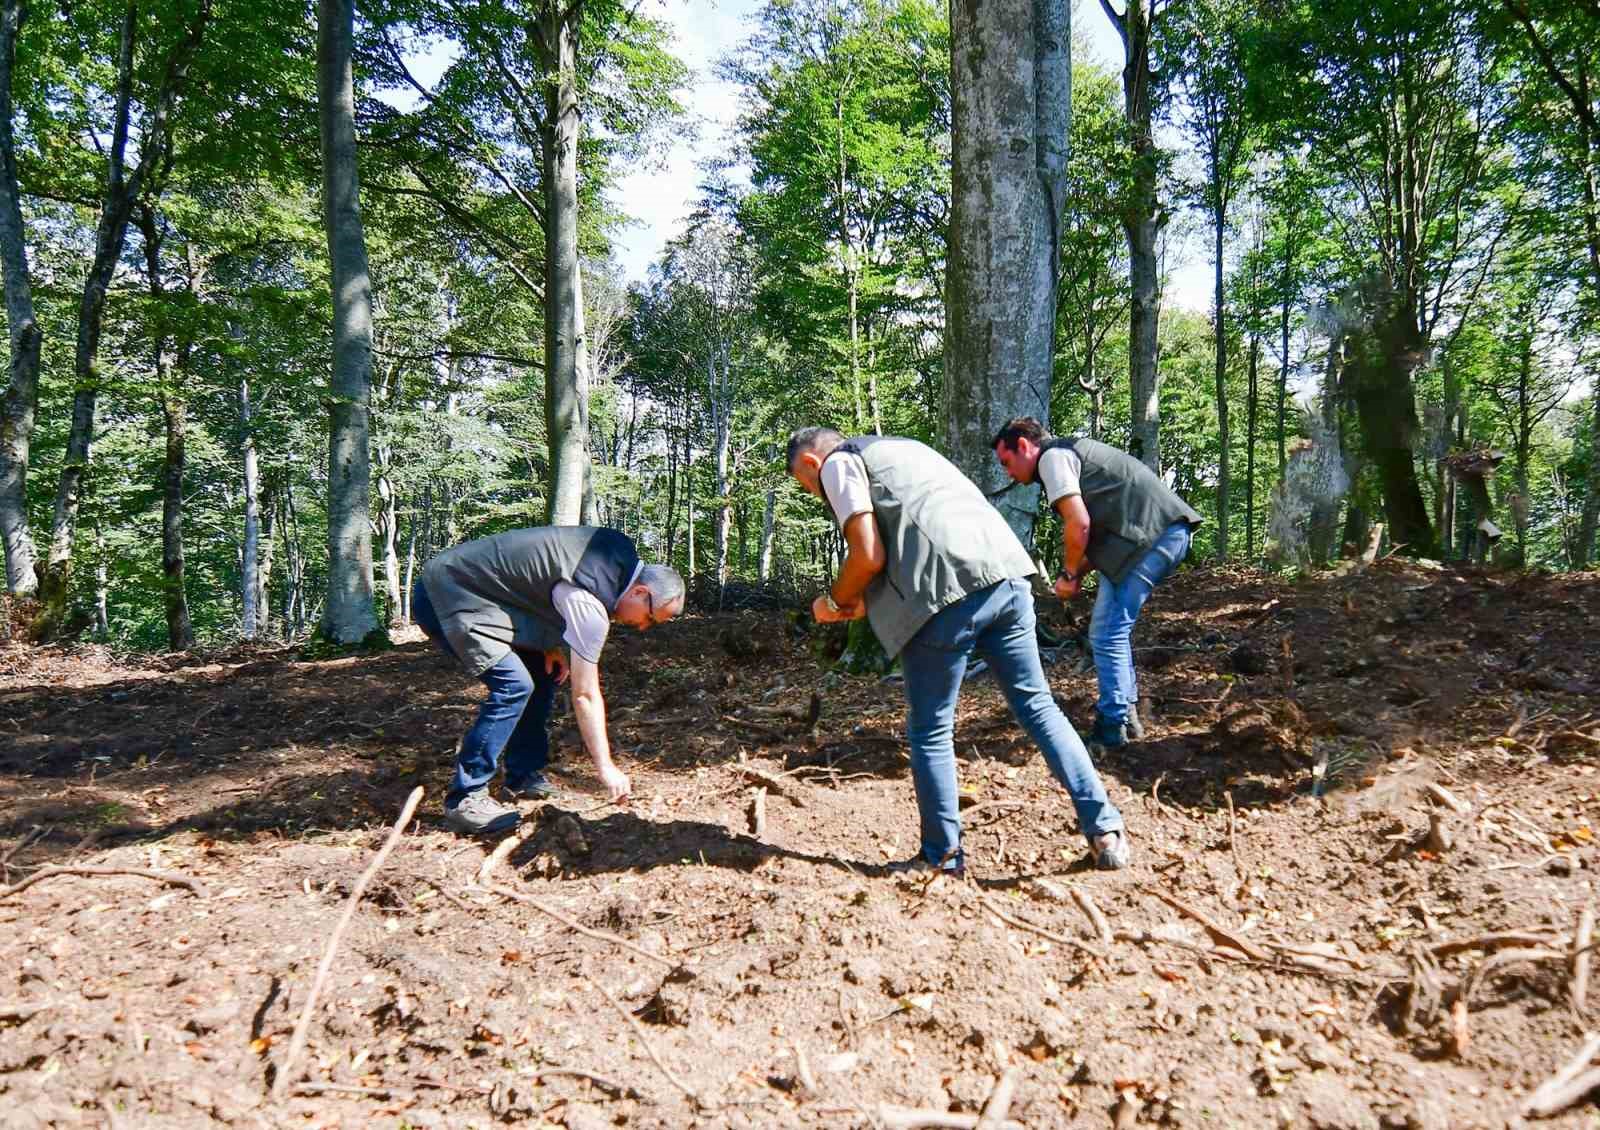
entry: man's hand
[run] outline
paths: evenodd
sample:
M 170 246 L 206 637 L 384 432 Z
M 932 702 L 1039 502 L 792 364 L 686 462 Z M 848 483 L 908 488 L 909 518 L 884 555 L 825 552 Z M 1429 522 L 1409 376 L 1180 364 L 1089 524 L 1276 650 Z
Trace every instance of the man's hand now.
M 613 764 L 608 764 L 598 769 L 598 773 L 602 784 L 607 791 L 609 800 L 614 803 L 624 800 L 630 795 L 631 785 L 629 778 Z
M 838 622 L 859 619 L 866 615 L 865 603 L 862 599 L 850 604 L 834 606 L 830 604 L 829 593 L 815 598 L 812 607 L 814 618 L 820 623 Z
M 1070 578 L 1064 574 L 1058 574 L 1054 583 L 1053 590 L 1056 596 L 1064 601 L 1070 600 L 1079 594 L 1082 584 L 1081 578 Z
M 543 652 L 545 673 L 554 675 L 557 685 L 565 685 L 570 675 L 570 669 L 567 658 L 560 648 L 553 648 Z

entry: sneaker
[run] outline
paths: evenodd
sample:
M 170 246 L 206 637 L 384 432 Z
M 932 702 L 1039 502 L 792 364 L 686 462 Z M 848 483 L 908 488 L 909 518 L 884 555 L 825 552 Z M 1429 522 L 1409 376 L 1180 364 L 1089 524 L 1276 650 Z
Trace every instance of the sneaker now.
M 1127 744 L 1127 728 L 1124 722 L 1110 722 L 1096 712 L 1087 743 L 1092 751 L 1098 753 L 1120 749 Z
M 1126 739 L 1132 741 L 1142 741 L 1145 736 L 1145 730 L 1137 704 L 1130 704 L 1124 723 Z
M 509 800 L 550 800 L 562 796 L 562 790 L 547 778 L 543 772 L 536 772 L 515 781 L 508 776 L 503 783 L 502 792 Z
M 964 879 L 965 875 L 964 863 L 941 868 L 929 862 L 920 854 L 907 860 L 888 864 L 887 871 L 891 874 L 930 874 L 936 872 L 954 879 Z
M 493 834 L 508 831 L 516 827 L 520 820 L 520 815 L 515 808 L 505 805 L 494 799 L 484 786 L 459 798 L 453 806 L 447 801 L 445 808 L 445 821 L 452 829 L 463 834 Z
M 1092 841 L 1091 848 L 1097 869 L 1109 871 L 1127 869 L 1131 860 L 1131 846 L 1128 838 L 1124 831 L 1118 830 L 1103 834 Z

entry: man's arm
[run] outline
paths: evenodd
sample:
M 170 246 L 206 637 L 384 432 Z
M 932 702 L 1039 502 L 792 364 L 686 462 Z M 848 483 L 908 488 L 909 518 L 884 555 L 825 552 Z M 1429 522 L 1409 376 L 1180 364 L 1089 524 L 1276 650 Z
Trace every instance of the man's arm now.
M 886 555 L 873 513 L 864 511 L 851 516 L 844 525 L 847 554 L 829 594 L 840 610 L 837 614 L 827 607 L 826 598 L 818 598 L 812 610 L 820 622 L 861 618 L 865 613 L 864 594 L 872 579 L 886 567 Z
M 574 653 L 571 659 L 572 702 L 581 738 L 592 759 L 596 772 L 613 802 L 629 795 L 630 785 L 628 777 L 615 767 L 610 755 L 605 708 L 597 665 Z
M 1059 498 L 1054 505 L 1062 520 L 1062 551 L 1063 571 L 1068 577 L 1058 577 L 1055 583 L 1055 595 L 1068 600 L 1080 590 L 1082 577 L 1088 570 L 1086 554 L 1090 530 L 1090 517 L 1081 495 L 1076 494 Z

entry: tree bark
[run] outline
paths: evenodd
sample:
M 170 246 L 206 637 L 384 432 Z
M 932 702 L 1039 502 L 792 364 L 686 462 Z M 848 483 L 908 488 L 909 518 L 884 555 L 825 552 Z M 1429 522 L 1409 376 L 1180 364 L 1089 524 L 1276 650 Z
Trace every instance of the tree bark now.
M 1107 0 L 1101 0 L 1102 7 L 1118 32 L 1124 47 L 1124 110 L 1132 152 L 1132 184 L 1122 221 L 1129 248 L 1131 305 L 1130 309 L 1129 370 L 1132 433 L 1131 452 L 1159 475 L 1161 469 L 1159 442 L 1160 420 L 1158 354 L 1159 311 L 1159 274 L 1156 244 L 1165 221 L 1158 202 L 1158 155 L 1153 136 L 1153 75 L 1150 58 L 1155 0 L 1126 0 L 1123 13 L 1118 13 Z
M 1217 413 L 1219 445 L 1217 503 L 1217 553 L 1219 561 L 1227 561 L 1229 556 L 1231 467 L 1229 406 L 1226 383 L 1227 368 L 1226 303 L 1223 250 L 1226 217 L 1225 204 L 1219 203 L 1215 208 L 1213 218 L 1215 229 L 1214 256 L 1214 310 L 1215 398 Z M 1217 178 L 1213 176 L 1214 192 Z
M 776 502 L 777 492 L 775 488 L 769 488 L 766 494 L 763 522 L 758 559 L 758 577 L 760 581 L 765 582 L 771 579 L 772 573 Z
M 318 0 L 318 100 L 323 172 L 323 217 L 327 233 L 333 292 L 333 365 L 330 395 L 328 538 L 329 559 L 327 600 L 319 631 L 330 642 L 345 645 L 359 643 L 376 630 L 373 588 L 369 431 L 371 394 L 372 294 L 359 201 L 353 86 L 353 0 Z
M 1330 339 L 1320 402 L 1322 425 L 1318 442 L 1335 442 L 1340 435 L 1340 387 L 1342 379 L 1343 337 L 1336 332 Z M 1337 548 L 1334 542 L 1336 537 L 1339 499 L 1319 498 L 1312 505 L 1308 534 L 1308 548 L 1312 562 L 1319 567 L 1327 567 Z
M 173 389 L 161 394 L 161 405 L 165 427 L 166 447 L 162 481 L 163 507 L 163 590 L 170 651 L 185 651 L 194 647 L 194 635 L 185 591 L 185 559 L 182 526 L 183 504 L 183 480 L 186 456 L 186 405 Z
M 97 358 L 110 284 L 122 252 L 133 208 L 149 182 L 171 160 L 171 115 L 211 15 L 211 0 L 200 0 L 195 18 L 168 56 L 161 84 L 139 131 L 140 160 L 130 174 L 126 166 L 134 72 L 135 8 L 130 4 L 125 10 L 119 41 L 113 129 L 107 152 L 107 174 L 96 231 L 94 255 L 80 299 L 74 369 L 75 392 L 67 445 L 55 499 L 48 562 L 38 590 L 45 607 L 35 629 L 40 636 L 50 636 L 64 624 L 70 587 L 73 541 L 85 475 L 89 464 L 101 378 Z
M 1031 545 L 1038 495 L 1036 485 L 1010 489 L 989 442 L 1009 417 L 1029 413 L 1049 425 L 1060 242 L 1059 226 L 1064 195 L 1070 101 L 1070 8 L 1056 0 L 952 0 L 953 192 L 950 226 L 943 402 L 948 453 L 953 461 L 993 500 L 1025 545 Z
M 554 525 L 576 525 L 581 520 L 585 463 L 587 459 L 586 406 L 577 366 L 581 327 L 578 237 L 577 156 L 579 129 L 576 70 L 578 6 L 552 2 L 544 5 L 533 38 L 542 71 L 550 77 L 544 85 L 545 114 L 539 128 L 545 211 L 545 343 L 546 415 L 550 472 L 548 521 Z
M 263 587 L 260 565 L 260 523 L 258 462 L 251 422 L 251 406 L 248 378 L 239 381 L 238 402 L 243 470 L 244 538 L 241 558 L 242 634 L 245 640 L 255 640 L 259 630 L 261 591 Z
M 1583 175 L 1585 232 L 1596 308 L 1600 310 L 1600 198 L 1596 181 L 1600 174 L 1600 137 L 1588 117 L 1580 115 L 1581 140 L 1588 158 Z M 1581 514 L 1575 565 L 1579 569 L 1586 569 L 1594 558 L 1596 533 L 1600 525 L 1600 375 L 1596 375 L 1590 456 L 1584 504 Z M 1586 67 L 1580 65 L 1579 72 L 1581 97 L 1589 99 L 1590 76 Z
M 721 608 L 721 594 L 727 580 L 731 519 L 731 479 L 729 469 L 733 407 L 732 398 L 733 384 L 730 359 L 726 342 L 719 333 L 708 363 L 708 380 L 712 396 L 714 432 L 714 463 L 716 482 L 715 568 L 719 594 L 717 607 Z
M 1251 562 L 1256 560 L 1255 539 L 1255 527 L 1256 443 L 1258 424 L 1259 386 L 1259 366 L 1261 350 L 1261 335 L 1253 329 L 1250 335 L 1250 350 L 1248 362 L 1246 469 L 1245 491 L 1246 501 L 1246 559 Z
M 14 135 L 12 87 L 17 37 L 28 13 L 24 0 L 4 0 L 0 5 L 0 267 L 3 277 L 10 346 L 8 383 L 0 407 L 0 539 L 4 550 L 7 591 L 16 596 L 30 596 L 37 591 L 36 550 L 29 531 L 26 488 L 38 394 L 42 336 L 34 311 L 21 208 Z

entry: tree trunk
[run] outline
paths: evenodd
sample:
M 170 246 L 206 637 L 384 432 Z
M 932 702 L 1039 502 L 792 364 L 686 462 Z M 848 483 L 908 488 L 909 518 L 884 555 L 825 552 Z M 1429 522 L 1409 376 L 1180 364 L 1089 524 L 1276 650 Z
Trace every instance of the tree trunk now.
M 94 599 L 96 636 L 103 641 L 109 638 L 109 617 L 108 613 L 109 581 L 106 555 L 100 529 L 97 524 L 94 531 L 95 553 L 95 576 Z
M 196 16 L 166 61 L 162 83 L 139 131 L 140 161 L 130 174 L 126 167 L 130 123 L 137 14 L 133 4 L 126 7 L 119 39 L 116 88 L 111 137 L 107 149 L 107 174 L 96 231 L 94 254 L 80 299 L 74 367 L 75 392 L 69 433 L 54 504 L 50 545 L 45 573 L 40 579 L 39 595 L 45 606 L 35 630 L 46 637 L 65 623 L 75 529 L 93 438 L 100 380 L 98 352 L 110 284 L 120 259 L 132 211 L 154 169 L 171 159 L 170 121 L 174 106 L 211 14 L 211 0 L 200 0 Z
M 708 378 L 713 400 L 714 444 L 714 463 L 716 482 L 715 568 L 719 595 L 717 608 L 721 608 L 721 592 L 727 581 L 731 518 L 731 497 L 732 489 L 729 466 L 733 404 L 732 399 L 733 383 L 726 341 L 717 344 L 708 363 Z
M 576 80 L 577 6 L 551 2 L 543 6 L 534 40 L 543 72 L 549 77 L 544 85 L 545 114 L 539 130 L 545 211 L 545 274 L 544 281 L 546 413 L 550 471 L 548 521 L 553 525 L 575 525 L 581 521 L 585 463 L 587 459 L 586 406 L 577 367 L 581 328 L 578 236 L 577 153 L 579 138 L 579 112 Z
M 1320 405 L 1322 424 L 1317 442 L 1334 442 L 1340 435 L 1340 386 L 1342 378 L 1343 339 L 1337 333 L 1330 338 Z M 1312 505 L 1308 535 L 1310 558 L 1317 567 L 1327 567 L 1338 547 L 1334 544 L 1340 499 L 1320 497 Z M 1282 472 L 1278 481 L 1283 482 Z
M 24 0 L 0 1 L 0 271 L 3 277 L 10 346 L 8 383 L 0 407 L 0 539 L 4 550 L 7 592 L 26 597 L 37 591 L 36 552 L 28 527 L 26 487 L 39 384 L 42 336 L 34 311 L 21 210 L 13 125 L 12 83 L 18 34 L 27 14 Z
M 1575 564 L 1577 569 L 1586 569 L 1594 558 L 1596 533 L 1600 525 L 1600 374 L 1596 374 L 1589 465 L 1584 504 L 1581 515 Z M 1600 309 L 1600 201 L 1596 181 L 1600 174 L 1600 140 L 1586 119 L 1580 121 L 1585 151 L 1589 156 L 1583 176 L 1585 233 L 1596 307 Z M 1580 68 L 1583 94 L 1587 97 L 1589 78 L 1587 68 Z
M 1255 531 L 1256 441 L 1257 437 L 1259 394 L 1258 384 L 1261 347 L 1261 335 L 1253 329 L 1250 336 L 1250 350 L 1248 362 L 1246 469 L 1245 493 L 1246 497 L 1246 559 L 1251 562 L 1256 561 Z
M 777 490 L 769 487 L 766 497 L 758 559 L 758 579 L 764 583 L 771 579 L 772 573 L 776 502 Z
M 318 0 L 318 90 L 323 174 L 323 214 L 329 248 L 333 294 L 333 367 L 330 395 L 328 538 L 329 560 L 327 598 L 320 631 L 331 642 L 347 645 L 361 642 L 377 629 L 373 592 L 369 433 L 371 388 L 372 296 L 359 201 L 353 90 L 353 0 Z
M 1130 254 L 1130 304 L 1129 369 L 1132 435 L 1131 452 L 1159 475 L 1161 468 L 1159 442 L 1160 416 L 1157 356 L 1159 321 L 1159 270 L 1156 244 L 1165 221 L 1158 204 L 1158 156 L 1153 135 L 1152 73 L 1150 59 L 1155 0 L 1126 0 L 1124 13 L 1118 13 L 1107 0 L 1101 0 L 1102 7 L 1119 33 L 1124 47 L 1124 110 L 1132 152 L 1132 183 L 1122 220 Z
M 240 379 L 238 401 L 243 469 L 244 537 L 241 559 L 242 633 L 245 640 L 255 640 L 259 630 L 261 590 L 263 586 L 260 565 L 259 469 L 251 421 L 251 407 L 248 379 Z
M 259 508 L 261 515 L 261 531 L 258 560 L 256 604 L 257 614 L 257 637 L 271 637 L 271 621 L 270 587 L 278 536 L 278 504 L 274 491 L 269 483 L 263 492 L 264 498 Z
M 993 435 L 1010 416 L 1029 413 L 1049 425 L 1062 206 L 1070 115 L 1070 7 L 1055 0 L 951 0 L 953 158 L 943 402 L 948 452 L 953 462 L 993 500 L 1025 545 L 1031 545 L 1038 495 L 1036 485 L 1012 489 L 989 444 Z
M 1412 377 L 1415 360 L 1423 355 L 1421 335 L 1406 312 L 1410 306 L 1404 303 L 1380 319 L 1351 364 L 1354 380 L 1350 382 L 1359 415 L 1366 453 L 1378 476 L 1389 537 L 1393 545 L 1404 546 L 1409 556 L 1429 556 L 1436 550 L 1431 519 L 1417 479 L 1413 446 L 1419 428 Z
M 1225 230 L 1225 211 L 1220 205 L 1212 215 L 1215 227 L 1214 262 L 1215 293 L 1214 298 L 1215 399 L 1217 412 L 1219 447 L 1217 500 L 1217 555 L 1219 561 L 1227 561 L 1229 556 L 1231 467 L 1229 409 L 1226 383 L 1227 367 L 1226 324 L 1226 295 L 1224 281 L 1223 245 Z
M 185 562 L 182 526 L 183 500 L 183 482 L 186 454 L 186 405 L 174 391 L 165 391 L 160 398 L 165 426 L 166 448 L 162 480 L 163 508 L 162 537 L 163 590 L 170 651 L 185 651 L 194 647 L 194 636 L 185 592 Z

